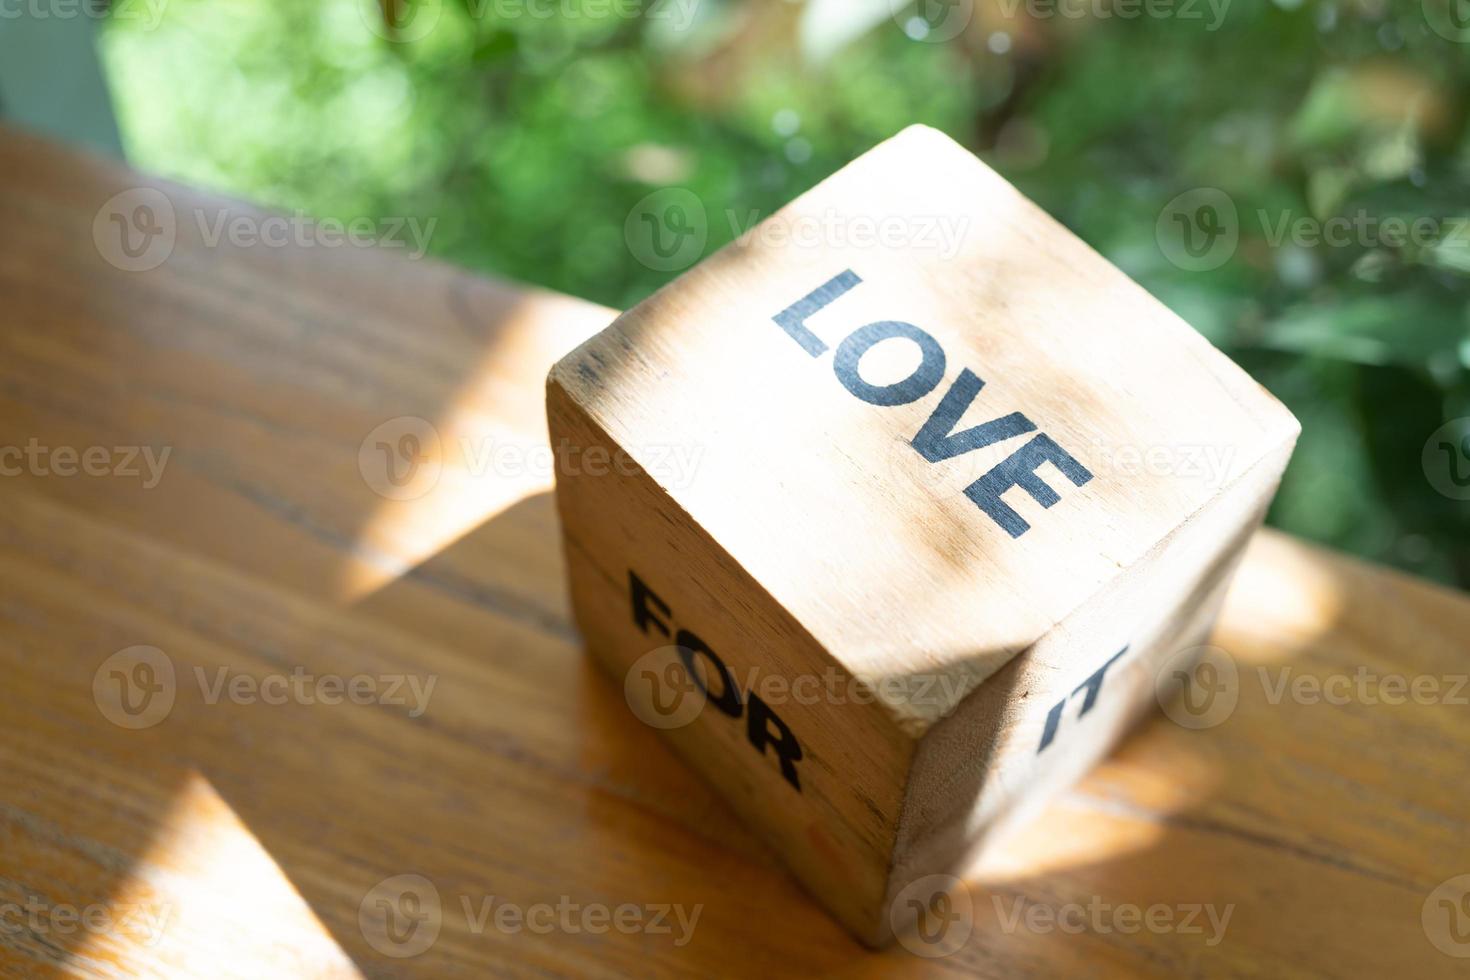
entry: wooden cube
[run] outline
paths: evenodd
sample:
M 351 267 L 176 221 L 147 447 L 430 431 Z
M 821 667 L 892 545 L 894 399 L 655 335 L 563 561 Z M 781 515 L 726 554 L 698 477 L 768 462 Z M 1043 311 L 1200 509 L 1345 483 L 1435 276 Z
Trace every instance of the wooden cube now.
M 1300 429 L 1292 414 L 1186 324 L 945 135 L 917 126 L 880 145 L 654 295 L 557 363 L 548 380 L 548 408 L 575 619 L 593 656 L 623 684 L 631 707 L 728 798 L 824 904 L 861 940 L 879 946 L 907 927 L 919 903 L 894 899 L 925 875 L 960 874 L 995 835 L 1094 764 L 1156 696 L 1156 677 L 1206 636 L 1236 560 L 1267 506 Z

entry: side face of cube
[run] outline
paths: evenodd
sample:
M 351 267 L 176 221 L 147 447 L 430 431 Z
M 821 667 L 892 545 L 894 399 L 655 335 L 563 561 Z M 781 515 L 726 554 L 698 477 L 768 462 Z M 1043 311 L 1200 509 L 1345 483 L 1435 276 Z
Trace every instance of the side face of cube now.
M 914 883 L 942 875 L 956 875 L 998 854 L 1003 864 L 1005 836 L 1101 761 L 1141 718 L 1155 714 L 1161 704 L 1172 722 L 1195 730 L 1228 723 L 1239 693 L 1238 669 L 1227 653 L 1206 645 L 1233 574 L 1274 493 L 1292 447 L 1288 443 L 1266 457 L 1075 612 L 985 682 L 925 733 L 912 764 L 891 870 L 890 903 Z
M 915 128 L 880 146 L 688 272 L 564 358 L 549 378 L 548 403 L 575 615 L 591 651 L 624 686 L 630 705 L 716 786 L 858 938 L 879 944 L 916 912 L 904 888 L 924 874 L 958 873 L 987 839 L 1093 764 L 1155 697 L 1154 678 L 1181 649 L 1202 639 L 1244 543 L 1268 503 L 1299 428 L 1285 409 L 1179 319 L 947 137 Z M 691 709 L 680 709 L 673 685 L 692 673 Z
M 548 388 L 549 428 L 558 453 L 557 494 L 575 619 L 591 654 L 622 688 L 633 714 L 662 733 L 678 753 L 719 790 L 848 929 L 875 945 L 913 741 L 897 729 L 887 712 L 716 542 L 675 503 L 632 453 L 646 459 L 652 448 L 618 446 L 573 400 L 554 374 Z

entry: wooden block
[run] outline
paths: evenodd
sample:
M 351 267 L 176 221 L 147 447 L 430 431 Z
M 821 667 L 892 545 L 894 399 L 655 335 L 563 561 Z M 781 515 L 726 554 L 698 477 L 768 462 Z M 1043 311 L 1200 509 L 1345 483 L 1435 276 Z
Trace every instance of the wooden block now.
M 962 871 L 998 833 L 1097 762 L 1204 639 L 1244 542 L 1261 519 L 1299 431 L 1289 412 L 1183 322 L 946 136 L 917 126 L 882 144 L 635 308 L 556 364 L 548 380 L 548 407 L 575 618 L 591 652 L 623 685 L 633 712 L 654 726 L 761 832 L 818 899 L 864 942 L 882 945 L 920 914 L 913 883 Z

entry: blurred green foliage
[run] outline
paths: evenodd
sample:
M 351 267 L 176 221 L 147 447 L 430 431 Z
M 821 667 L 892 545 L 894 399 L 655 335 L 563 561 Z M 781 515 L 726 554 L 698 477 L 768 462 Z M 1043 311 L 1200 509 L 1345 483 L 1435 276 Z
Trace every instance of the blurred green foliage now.
M 1470 149 L 1466 122 L 1470 43 L 1453 40 L 1443 0 L 1396 4 L 1383 0 L 1161 1 L 1166 16 L 1124 17 L 1125 0 L 962 0 L 890 12 L 890 0 L 647 0 L 637 12 L 617 0 L 389 0 L 386 14 L 377 0 L 170 0 L 158 25 L 115 15 L 103 41 L 129 154 L 143 167 L 317 216 L 437 218 L 430 251 L 455 262 L 623 307 L 677 274 L 641 265 L 624 240 L 625 221 L 641 199 L 663 185 L 693 190 L 709 213 L 707 254 L 737 235 L 750 212 L 768 213 L 872 145 L 914 121 L 931 124 L 957 137 L 1239 361 L 1298 414 L 1305 433 L 1270 520 L 1289 531 L 1444 581 L 1470 584 L 1470 504 L 1436 491 L 1426 472 L 1426 442 L 1443 422 L 1470 414 L 1470 223 Z M 1171 200 L 1199 186 L 1223 189 L 1234 207 L 1239 243 L 1218 268 L 1189 268 L 1163 246 Z M 1396 241 L 1378 228 L 1387 217 L 1432 219 L 1430 240 Z M 1339 217 L 1357 228 L 1332 242 L 1282 232 Z M 956 8 L 969 15 L 957 37 L 942 29 Z

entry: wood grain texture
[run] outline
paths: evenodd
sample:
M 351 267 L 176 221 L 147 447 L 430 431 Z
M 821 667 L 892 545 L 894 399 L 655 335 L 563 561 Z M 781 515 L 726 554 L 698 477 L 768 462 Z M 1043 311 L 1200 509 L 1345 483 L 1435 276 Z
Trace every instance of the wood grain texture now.
M 1266 457 L 1294 441 L 1299 425 L 1284 406 L 1159 302 L 947 136 L 917 125 L 869 151 L 646 300 L 559 363 L 552 379 L 601 429 L 646 466 L 655 481 L 852 675 L 880 679 L 924 673 L 960 680 L 939 698 L 878 697 L 905 730 L 918 736 L 1020 651 L 1028 649 Z M 1082 464 L 1089 476 L 1070 483 L 1057 464 L 1036 461 L 1037 476 L 1058 495 L 1049 508 L 1017 486 L 1001 496 L 1025 530 L 1016 540 L 965 491 L 1027 444 L 1044 436 Z M 959 409 L 934 435 L 937 442 L 1023 415 L 1028 427 L 985 438 L 966 449 L 936 445 L 932 462 L 917 451 L 918 436 L 953 397 Z M 918 329 L 932 347 L 920 362 L 921 341 L 900 337 L 848 349 L 867 325 Z M 660 468 L 656 449 L 671 446 L 699 453 L 694 477 Z M 786 330 L 774 322 L 822 290 Z M 852 381 L 838 379 L 850 352 L 860 350 Z M 856 398 L 850 384 L 897 388 Z
M 977 916 L 965 948 L 941 959 L 864 951 L 810 901 L 736 818 L 627 708 L 620 692 L 588 664 L 570 624 L 548 471 L 504 465 L 490 478 L 449 457 L 432 492 L 401 502 L 374 493 L 358 464 L 362 441 L 385 420 L 412 414 L 431 420 L 448 447 L 464 436 L 542 447 L 543 375 L 558 354 L 608 322 L 608 310 L 359 250 L 207 248 L 183 228 L 171 259 L 150 273 L 124 273 L 101 261 L 90 230 L 99 206 L 143 178 L 0 131 L 0 446 L 173 446 L 162 480 L 25 474 L 0 478 L 0 720 L 0 974 L 494 976 L 1461 976 L 1464 962 L 1439 952 L 1420 921 L 1427 898 L 1442 881 L 1470 871 L 1470 802 L 1462 789 L 1470 726 L 1464 706 L 1272 703 L 1256 668 L 1306 677 L 1463 675 L 1470 601 L 1266 532 L 1253 540 L 1214 637 L 1249 680 L 1227 722 L 1191 732 L 1155 714 L 1120 751 L 1050 809 L 970 884 Z M 302 667 L 317 674 L 437 677 L 429 709 L 415 718 L 394 705 L 209 703 L 193 680 L 194 666 L 262 679 Z M 690 942 L 666 934 L 478 929 L 473 913 L 488 895 L 509 902 L 702 906 Z M 1013 905 L 1059 908 L 1096 899 L 1108 903 L 1234 903 L 1224 940 L 1210 947 L 1195 933 L 1006 928 Z M 128 731 L 105 720 L 92 693 L 100 664 L 137 643 L 165 651 L 181 678 L 174 709 L 155 727 Z M 438 941 L 413 958 L 387 957 L 365 937 L 359 911 L 381 881 L 412 873 L 432 881 L 444 906 Z M 48 908 L 99 906 L 160 914 L 165 927 L 152 945 L 145 919 L 96 932 L 16 919 L 11 906 L 34 898 Z M 148 180 L 188 207 L 251 209 Z
M 951 139 L 917 125 L 878 145 L 626 314 L 556 364 L 547 383 L 550 436 L 558 448 L 557 500 L 568 549 L 573 612 L 591 651 L 689 762 L 719 789 L 857 938 L 881 947 L 926 904 L 911 892 L 959 874 L 1106 754 L 1156 696 L 1155 678 L 1204 641 L 1240 553 L 1273 496 L 1300 427 L 1287 409 L 1178 318 Z M 587 466 L 591 458 L 627 461 L 626 474 Z M 926 240 L 932 228 L 950 229 L 948 243 Z M 695 703 L 688 719 L 674 717 L 683 698 Z

